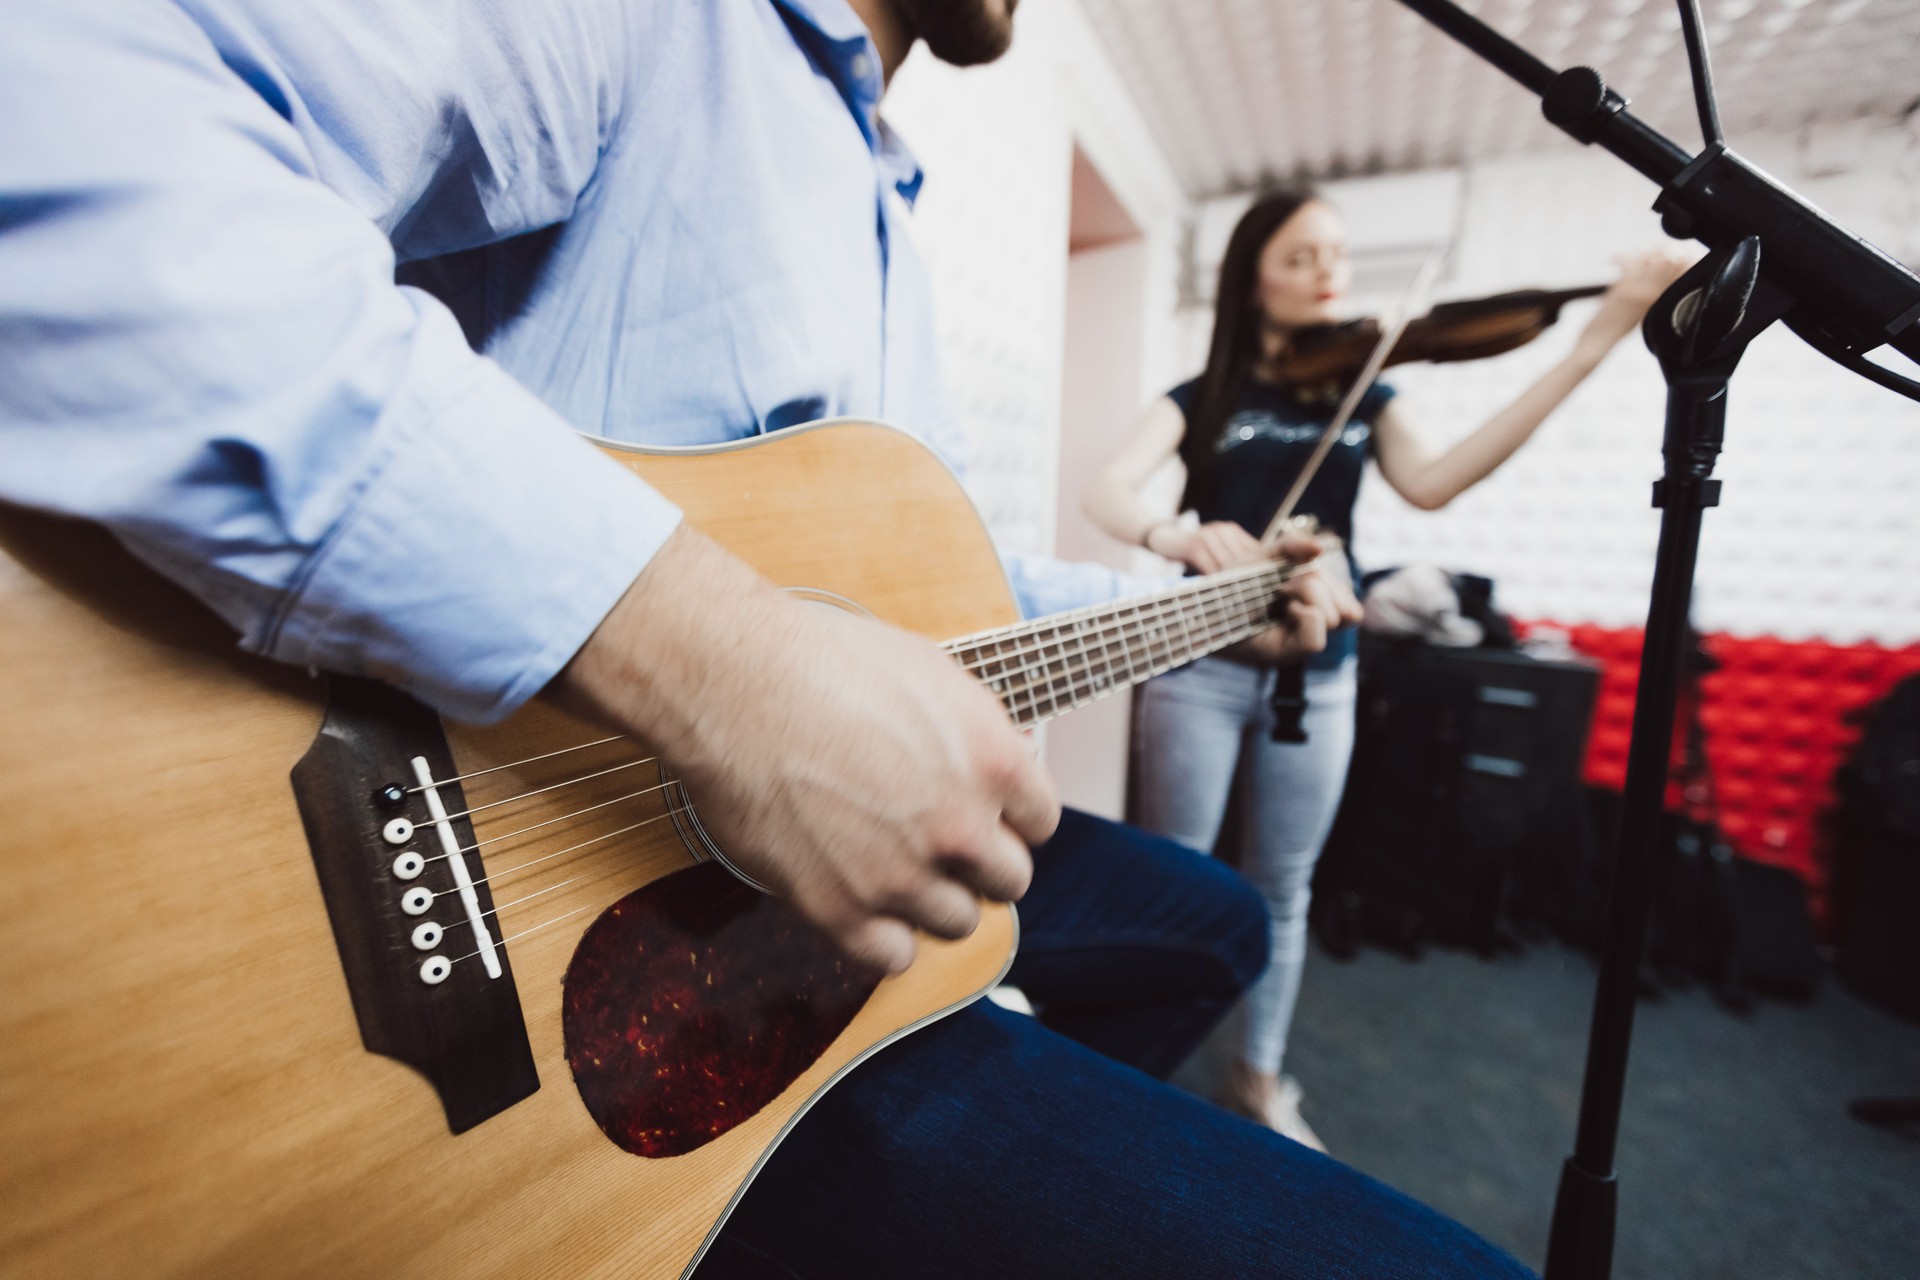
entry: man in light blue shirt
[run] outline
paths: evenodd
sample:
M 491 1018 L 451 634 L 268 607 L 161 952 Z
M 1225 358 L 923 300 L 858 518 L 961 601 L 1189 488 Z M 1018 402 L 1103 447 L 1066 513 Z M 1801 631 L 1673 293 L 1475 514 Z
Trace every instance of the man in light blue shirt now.
M 94 519 L 222 613 L 248 648 L 293 663 L 383 678 L 457 718 L 498 719 L 543 689 L 659 745 L 696 790 L 730 848 L 860 957 L 897 969 L 912 956 L 911 926 L 958 937 L 977 919 L 974 894 L 1023 900 L 1023 980 L 1059 1034 L 984 1007 L 966 1011 L 880 1056 L 823 1099 L 763 1171 L 700 1274 L 1264 1274 L 1284 1254 L 1308 1276 L 1430 1253 L 1475 1265 L 1432 1275 L 1505 1273 L 1493 1251 L 1407 1201 L 1111 1061 L 1165 1074 L 1255 975 L 1266 944 L 1257 898 L 1208 861 L 1076 815 L 1028 862 L 1061 818 L 1050 787 L 995 701 L 923 641 L 788 602 L 679 520 L 677 510 L 574 433 L 666 444 L 728 440 L 836 413 L 893 418 L 961 465 L 961 437 L 937 372 L 926 280 L 900 229 L 920 173 L 877 114 L 885 78 L 918 35 L 954 62 L 985 60 L 1005 46 L 1013 0 L 515 0 L 287 5 L 258 0 L 6 0 L 0 113 L 0 499 Z M 1126 589 L 1113 574 L 1014 558 L 1008 567 L 1028 609 L 1049 611 Z M 1315 595 L 1299 603 L 1299 644 L 1313 648 L 1332 608 Z
M 186 2 L 179 7 L 81 0 L 31 40 L 15 39 L 5 87 L 9 235 L 0 255 L 8 296 L 0 343 L 9 435 L 6 498 L 98 518 L 233 621 L 247 647 L 296 664 L 386 675 L 445 712 L 498 719 L 550 680 L 678 522 L 674 508 L 565 435 L 568 428 L 632 442 L 706 444 L 840 414 L 904 424 L 963 470 L 964 443 L 938 375 L 925 276 L 899 230 L 919 170 L 877 116 L 881 68 L 845 3 L 589 3 L 561 22 L 539 3 L 309 6 Z M 1042 613 L 1116 594 L 1122 583 L 1098 567 L 1015 560 L 1024 603 Z M 471 250 L 443 273 L 468 336 L 511 373 L 476 358 L 446 310 L 412 288 L 392 288 L 393 265 Z M 77 422 L 101 448 L 84 484 L 60 465 Z M 460 609 L 424 612 L 412 589 L 430 578 Z M 511 547 L 488 534 L 499 510 L 524 512 Z M 181 440 L 170 426 L 190 417 L 209 441 Z

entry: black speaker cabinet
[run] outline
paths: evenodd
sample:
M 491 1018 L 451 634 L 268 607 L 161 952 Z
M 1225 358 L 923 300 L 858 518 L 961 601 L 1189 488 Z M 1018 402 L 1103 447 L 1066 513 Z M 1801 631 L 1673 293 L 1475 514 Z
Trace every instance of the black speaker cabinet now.
M 1514 651 L 1449 648 L 1362 636 L 1356 751 L 1339 819 L 1316 879 L 1316 910 L 1323 940 L 1339 948 L 1355 931 L 1410 952 L 1431 939 L 1494 949 L 1501 940 L 1501 913 L 1544 922 L 1577 861 L 1584 832 L 1580 771 L 1599 680 L 1598 669 L 1579 662 L 1543 661 Z

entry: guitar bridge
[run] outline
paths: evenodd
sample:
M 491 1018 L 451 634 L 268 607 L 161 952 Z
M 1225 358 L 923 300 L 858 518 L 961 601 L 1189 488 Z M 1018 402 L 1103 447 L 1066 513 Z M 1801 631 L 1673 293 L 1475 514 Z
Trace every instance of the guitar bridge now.
M 292 772 L 292 781 L 365 1047 L 415 1068 L 436 1088 L 452 1132 L 462 1133 L 535 1092 L 539 1086 L 523 1016 L 457 773 L 437 716 L 415 700 L 376 682 L 337 678 L 330 681 L 327 713 L 315 742 Z

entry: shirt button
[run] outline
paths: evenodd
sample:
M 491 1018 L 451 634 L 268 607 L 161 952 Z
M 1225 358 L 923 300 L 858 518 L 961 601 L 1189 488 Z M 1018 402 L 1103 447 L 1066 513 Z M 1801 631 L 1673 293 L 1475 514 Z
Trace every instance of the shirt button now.
M 856 79 L 866 79 L 870 73 L 870 60 L 867 54 L 863 52 L 854 56 L 851 63 L 851 72 Z

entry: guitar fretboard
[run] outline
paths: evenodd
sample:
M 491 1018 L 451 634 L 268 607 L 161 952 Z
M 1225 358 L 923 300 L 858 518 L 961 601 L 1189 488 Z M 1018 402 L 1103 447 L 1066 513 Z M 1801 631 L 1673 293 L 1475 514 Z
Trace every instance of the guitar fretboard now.
M 1153 594 L 1050 616 L 949 641 L 944 647 L 1000 697 L 1016 724 L 1032 727 L 1074 708 L 1231 645 L 1273 625 L 1272 607 L 1279 588 L 1297 569 L 1283 562 L 1270 562 L 1192 580 Z

